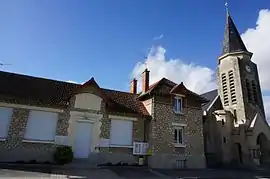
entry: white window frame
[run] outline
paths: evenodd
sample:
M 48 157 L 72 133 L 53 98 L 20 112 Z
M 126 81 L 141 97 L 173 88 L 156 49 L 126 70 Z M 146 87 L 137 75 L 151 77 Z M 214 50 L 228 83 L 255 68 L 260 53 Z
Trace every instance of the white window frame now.
M 186 124 L 173 123 L 173 140 L 175 147 L 184 147 L 186 146 L 184 142 L 184 131 Z M 176 132 L 177 130 L 177 134 L 176 138 L 177 137 L 175 141 L 175 130 Z M 181 142 L 180 141 L 180 136 L 182 137 Z M 180 134 L 181 132 L 181 136 Z
M 179 114 L 182 113 L 183 105 L 183 98 L 180 96 L 175 96 L 174 99 L 173 106 L 174 112 Z
M 149 145 L 148 143 L 144 142 L 133 142 L 133 154 L 136 155 L 146 155 L 148 151 Z
M 111 123 L 110 136 L 110 147 L 120 147 L 129 148 L 133 148 L 133 130 L 134 124 L 133 120 L 129 120 L 117 119 L 113 118 L 115 119 L 111 119 Z M 131 137 L 131 141 L 130 142 L 125 144 L 121 143 L 114 143 L 114 140 L 113 142 L 114 138 L 112 141 L 113 134 L 111 133 L 113 133 L 113 129 L 112 125 L 113 121 L 122 122 L 130 122 L 132 126 L 131 129 L 131 131 L 128 131 L 131 133 L 128 135 L 132 135 L 129 137 Z M 123 133 L 123 134 L 120 135 L 126 135 L 128 134 L 125 134 L 125 130 Z M 118 132 L 122 132 L 123 131 L 117 130 Z
M 1 131 L 2 132 L 3 132 L 0 137 L 0 141 L 5 141 L 8 136 L 9 129 L 11 124 L 13 113 L 13 108 L 4 107 L 0 107 L 1 110 L 0 111 L 1 112 L 2 109 L 5 112 L 7 112 L 6 116 L 3 116 L 6 118 L 4 119 L 0 119 L 0 125 L 5 128 L 4 131 L 4 133 L 3 130 L 1 127 Z M 3 120 L 5 124 L 2 123 L 2 120 Z M 1 114 L 0 115 L 0 117 L 2 117 Z
M 55 142 L 55 138 L 56 134 L 58 120 L 59 118 L 59 114 L 54 112 L 41 111 L 37 111 L 33 110 L 34 111 L 30 111 L 29 114 L 27 123 L 26 130 L 24 134 L 24 138 L 23 142 L 40 143 L 53 143 Z M 33 117 L 33 119 L 31 118 L 34 112 L 34 114 L 37 113 L 54 113 L 54 115 L 58 115 L 56 117 L 56 119 L 45 118 L 41 120 L 55 120 L 53 124 L 53 130 L 52 128 L 53 133 L 51 137 L 49 138 L 43 137 L 45 138 L 38 136 L 40 137 L 32 137 L 35 136 L 31 133 L 33 129 L 30 128 L 32 119 L 33 120 L 35 120 Z M 37 126 L 37 128 L 39 127 L 43 127 L 41 126 Z

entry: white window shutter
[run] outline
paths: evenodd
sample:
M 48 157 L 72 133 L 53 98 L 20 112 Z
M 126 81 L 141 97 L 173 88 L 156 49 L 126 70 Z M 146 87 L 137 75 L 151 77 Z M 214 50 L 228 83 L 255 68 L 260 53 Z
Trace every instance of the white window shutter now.
M 133 121 L 125 120 L 111 120 L 111 128 L 110 139 L 110 143 L 111 145 L 128 146 L 132 146 L 132 142 L 133 128 Z
M 12 118 L 13 109 L 11 108 L 0 107 L 0 138 L 5 138 L 7 137 L 9 128 Z
M 56 113 L 45 112 L 39 111 L 31 111 L 29 115 L 27 126 L 24 138 L 30 140 L 50 141 L 54 141 L 55 137 L 57 124 L 58 114 Z

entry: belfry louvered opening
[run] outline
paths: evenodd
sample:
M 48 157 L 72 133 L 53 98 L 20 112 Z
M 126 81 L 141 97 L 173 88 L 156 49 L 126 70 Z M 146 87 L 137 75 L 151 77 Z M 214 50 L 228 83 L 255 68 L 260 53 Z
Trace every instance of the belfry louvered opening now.
M 256 84 L 254 80 L 252 80 L 252 90 L 254 103 L 257 103 L 258 102 L 257 89 Z
M 224 103 L 225 107 L 227 105 L 229 105 L 228 91 L 227 82 L 226 75 L 224 72 L 221 76 L 222 87 L 223 93 Z
M 252 102 L 252 98 L 251 87 L 249 79 L 246 79 L 246 85 L 248 100 L 248 102 Z
M 237 103 L 236 92 L 234 80 L 234 75 L 232 70 L 231 69 L 228 73 L 229 79 L 229 84 L 230 92 L 231 102 L 232 104 L 236 104 Z

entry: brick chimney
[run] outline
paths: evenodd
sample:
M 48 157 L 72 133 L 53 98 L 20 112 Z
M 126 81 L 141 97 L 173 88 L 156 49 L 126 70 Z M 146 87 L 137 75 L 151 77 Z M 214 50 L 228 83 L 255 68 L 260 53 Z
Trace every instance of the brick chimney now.
M 144 92 L 148 91 L 149 87 L 149 73 L 150 71 L 146 68 L 144 72 L 142 74 L 142 92 Z
M 137 94 L 137 80 L 135 78 L 131 81 L 130 88 L 130 93 Z

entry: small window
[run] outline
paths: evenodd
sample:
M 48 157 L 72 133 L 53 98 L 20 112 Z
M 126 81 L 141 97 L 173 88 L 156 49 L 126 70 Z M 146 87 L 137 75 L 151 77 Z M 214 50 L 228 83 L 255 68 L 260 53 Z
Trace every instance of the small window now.
M 183 112 L 182 111 L 182 99 L 179 97 L 175 97 L 174 100 L 174 112 L 179 113 Z
M 252 98 L 251 85 L 248 79 L 246 79 L 246 85 L 248 100 L 248 102 L 252 102 Z
M 256 84 L 254 80 L 252 80 L 252 90 L 254 103 L 257 103 L 258 102 L 257 89 Z
M 224 119 L 222 119 L 222 126 L 226 125 L 225 124 Z
M 223 143 L 226 143 L 226 139 L 227 138 L 223 137 Z
M 177 144 L 183 144 L 183 127 L 175 127 L 174 132 L 174 143 Z
M 176 160 L 176 168 L 177 168 L 181 169 L 186 168 L 186 159 L 182 160 Z

